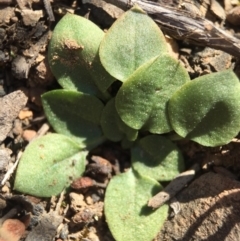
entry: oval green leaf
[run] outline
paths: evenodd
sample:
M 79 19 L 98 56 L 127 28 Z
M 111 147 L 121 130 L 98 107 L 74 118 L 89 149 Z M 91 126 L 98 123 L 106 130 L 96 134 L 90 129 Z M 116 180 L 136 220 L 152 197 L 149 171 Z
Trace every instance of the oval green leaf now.
M 124 122 L 133 129 L 140 130 L 140 129 L 150 131 L 150 132 L 159 134 L 168 132 L 172 130 L 168 116 L 167 109 L 168 101 L 172 95 L 180 86 L 190 80 L 187 72 L 181 64 L 170 56 L 168 55 L 161 55 L 153 59 L 152 59 L 137 69 L 123 84 L 119 90 L 116 97 L 116 108 L 119 115 Z
M 181 136 L 185 138 L 190 139 L 204 146 L 216 146 L 223 145 L 231 141 L 231 139 L 237 135 L 240 129 L 240 86 L 239 81 L 233 71 L 225 71 L 202 76 L 182 86 L 172 97 L 169 102 L 168 110 L 171 123 L 175 131 Z
M 133 169 L 143 175 L 148 176 L 159 181 L 169 181 L 176 177 L 180 173 L 185 169 L 184 159 L 180 151 L 175 144 L 168 139 L 162 136 L 156 135 L 152 135 L 145 137 L 138 141 L 137 145 L 131 150 L 131 157 Z
M 117 241 L 124 241 L 128 240 L 135 241 L 151 241 L 156 236 L 168 215 L 168 207 L 165 205 L 154 211 L 147 206 L 148 199 L 161 190 L 161 186 L 154 180 L 146 177 L 141 176 L 131 170 L 127 172 L 119 175 L 112 178 L 108 186 L 106 191 L 104 209 L 108 225 L 112 234 Z
M 102 111 L 104 106 L 100 100 L 93 96 L 79 92 L 67 90 L 56 90 L 45 93 L 42 97 L 42 101 L 44 110 L 48 120 L 56 132 L 67 136 L 71 138 L 79 144 L 83 148 L 87 148 L 89 149 L 105 140 L 102 133 L 100 126 L 100 119 Z
M 158 56 L 160 54 L 167 53 L 168 50 L 164 35 L 154 21 L 141 9 L 136 6 L 130 10 L 123 14 L 111 27 L 106 34 L 101 43 L 99 52 L 101 61 L 106 70 L 114 77 L 122 82 L 127 78 L 140 66 L 154 57 Z
M 28 145 L 20 160 L 17 171 L 14 185 L 14 189 L 20 192 L 40 197 L 50 197 L 54 195 L 57 195 L 62 192 L 65 188 L 69 186 L 72 181 L 82 175 L 85 169 L 85 163 L 87 152 L 81 151 L 77 144 L 67 137 L 57 134 L 49 134 L 34 141 Z
M 75 90 L 94 95 L 100 95 L 98 88 L 104 93 L 113 82 L 115 80 L 107 73 L 101 64 L 98 54 L 99 45 L 105 33 L 95 24 L 85 18 L 71 14 L 66 14 L 58 23 L 55 28 L 49 45 L 48 57 L 51 70 L 61 86 L 66 89 Z

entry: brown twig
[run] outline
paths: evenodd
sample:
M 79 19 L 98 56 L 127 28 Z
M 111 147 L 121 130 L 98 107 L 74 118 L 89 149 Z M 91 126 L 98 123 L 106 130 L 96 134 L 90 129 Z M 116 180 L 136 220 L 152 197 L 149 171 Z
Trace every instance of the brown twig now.
M 52 9 L 51 5 L 50 0 L 43 0 L 45 9 L 49 17 L 49 19 L 52 23 L 53 21 L 54 23 L 55 19 Z
M 154 208 L 154 209 L 159 207 L 163 205 L 166 202 L 175 196 L 179 191 L 183 189 L 185 185 L 189 183 L 195 176 L 198 171 L 200 170 L 200 165 L 198 164 L 196 164 L 192 166 L 192 168 L 184 172 L 179 175 L 174 179 L 165 187 L 163 191 L 160 192 L 150 199 L 148 203 L 148 206 Z
M 183 40 L 192 44 L 203 46 L 207 46 L 212 48 L 221 50 L 226 52 L 237 57 L 240 57 L 240 40 L 232 36 L 225 31 L 217 27 L 210 21 L 206 19 L 181 9 L 161 5 L 153 2 L 141 0 L 105 0 L 106 2 L 111 3 L 125 10 L 131 7 L 136 4 L 144 10 L 155 21 L 164 32 L 174 38 L 178 39 Z

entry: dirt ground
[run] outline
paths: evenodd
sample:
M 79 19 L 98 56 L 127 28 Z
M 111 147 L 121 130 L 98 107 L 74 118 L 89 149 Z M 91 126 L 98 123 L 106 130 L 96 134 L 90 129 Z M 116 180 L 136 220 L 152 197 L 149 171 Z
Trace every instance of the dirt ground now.
M 7 239 L 11 240 L 53 240 L 110 241 L 114 240 L 105 221 L 103 212 L 105 187 L 104 183 L 112 177 L 111 170 L 119 167 L 113 165 L 113 160 L 118 160 L 122 167 L 129 167 L 130 163 L 129 151 L 123 150 L 117 143 L 107 143 L 91 151 L 89 161 L 85 175 L 100 184 L 85 188 L 71 189 L 70 193 L 48 199 L 43 199 L 15 192 L 13 188 L 13 183 L 18 155 L 34 137 L 53 131 L 45 118 L 41 102 L 41 94 L 51 90 L 60 88 L 49 69 L 47 59 L 47 46 L 54 27 L 64 14 L 68 12 L 84 16 L 99 25 L 102 29 L 107 30 L 116 19 L 122 14 L 123 10 L 99 0 L 71 1 L 63 0 L 0 0 L 0 174 L 1 186 L 0 195 L 1 223 L 4 216 L 13 210 L 17 210 L 11 217 L 21 220 L 27 228 L 21 234 L 21 239 Z M 184 188 L 176 197 L 179 213 L 170 212 L 169 217 L 154 241 L 213 240 L 240 240 L 240 201 L 240 141 L 237 136 L 232 142 L 225 146 L 214 148 L 207 148 L 189 141 L 182 141 L 176 142 L 184 155 L 187 167 L 191 167 L 195 163 L 199 163 L 201 168 L 192 183 Z M 179 59 L 186 68 L 191 78 L 206 74 L 232 68 L 240 78 L 240 65 L 239 58 L 223 51 L 207 47 L 190 44 L 186 41 L 172 39 L 171 36 L 166 36 L 174 56 Z M 163 5 L 184 9 L 208 19 L 224 31 L 239 39 L 240 50 L 240 8 L 238 1 L 229 0 L 219 1 L 201 0 L 177 1 L 162 1 Z M 111 168 L 105 168 L 111 164 Z

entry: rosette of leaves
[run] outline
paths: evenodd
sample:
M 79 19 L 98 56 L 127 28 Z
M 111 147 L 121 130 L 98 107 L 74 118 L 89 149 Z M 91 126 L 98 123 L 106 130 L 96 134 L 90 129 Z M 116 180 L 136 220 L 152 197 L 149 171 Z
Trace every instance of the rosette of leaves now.
M 90 21 L 79 16 L 68 14 L 62 18 L 56 26 L 49 47 L 49 61 L 52 72 L 63 89 L 51 91 L 42 96 L 43 107 L 49 123 L 58 134 L 47 135 L 32 143 L 28 146 L 18 167 L 15 183 L 15 189 L 22 192 L 45 197 L 57 194 L 69 185 L 69 180 L 60 172 L 63 168 L 71 170 L 75 164 L 78 171 L 73 176 L 73 178 L 83 174 L 86 151 L 96 146 L 106 140 L 120 142 L 125 146 L 132 146 L 131 153 L 132 169 L 125 173 L 112 179 L 106 191 L 105 208 L 106 217 L 112 233 L 117 241 L 126 240 L 138 240 L 149 241 L 153 239 L 167 215 L 167 210 L 165 206 L 153 213 L 145 206 L 150 195 L 161 188 L 156 181 L 169 181 L 184 170 L 184 161 L 181 153 L 175 144 L 162 135 L 174 131 L 183 138 L 187 138 L 207 146 L 216 146 L 229 142 L 238 132 L 240 128 L 239 115 L 240 99 L 239 95 L 240 85 L 234 73 L 230 71 L 203 76 L 191 81 L 186 70 L 177 60 L 170 56 L 164 36 L 161 31 L 151 18 L 136 5 L 120 17 L 105 34 L 100 28 Z M 43 159 L 43 166 L 39 166 L 39 175 L 32 156 L 37 153 L 37 160 Z M 120 81 L 121 85 L 116 94 L 111 91 L 116 81 Z M 139 235 L 133 234 L 133 230 L 139 230 Z M 163 219 L 156 223 L 160 215 Z M 147 229 L 139 228 L 142 224 Z M 42 185 L 37 184 L 44 180 Z

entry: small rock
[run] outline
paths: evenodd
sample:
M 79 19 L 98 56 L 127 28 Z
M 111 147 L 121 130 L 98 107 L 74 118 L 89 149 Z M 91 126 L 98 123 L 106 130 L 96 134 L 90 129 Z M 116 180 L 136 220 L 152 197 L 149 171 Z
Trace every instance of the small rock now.
M 35 63 L 37 64 L 41 62 L 45 59 L 45 56 L 41 54 L 38 54 L 37 59 L 36 57 Z
M 28 8 L 29 8 L 30 2 L 31 1 L 25 0 L 17 0 L 17 3 L 20 10 L 24 10 Z
M 232 5 L 230 0 L 224 0 L 224 8 L 226 12 L 230 10 L 230 8 L 231 10 L 233 6 Z
M 86 203 L 89 205 L 93 205 L 94 203 L 92 197 L 88 196 L 86 198 Z
M 49 241 L 53 240 L 56 233 L 56 231 L 57 227 L 61 224 L 63 220 L 63 216 L 59 215 L 57 212 L 51 211 L 49 213 L 45 214 L 43 214 L 41 219 L 37 226 L 33 228 L 31 232 L 30 231 L 25 241 L 41 240 L 48 241 Z
M 203 16 L 201 11 L 200 11 L 199 7 L 198 7 L 193 3 L 183 2 L 185 3 L 181 3 L 179 6 L 179 8 L 180 8 L 190 13 L 191 13 L 191 15 L 195 17 L 200 16 L 198 17 Z
M 199 73 L 199 75 L 203 75 L 204 71 L 206 73 L 204 74 L 211 73 L 213 69 L 216 72 L 231 68 L 232 58 L 233 57 L 229 54 L 220 50 L 215 50 L 211 48 L 207 47 L 204 50 L 199 52 L 194 55 L 193 61 L 195 64 L 195 73 Z M 199 69 L 196 68 L 200 67 L 199 68 Z
M 37 134 L 36 131 L 32 130 L 25 130 L 22 135 L 23 139 L 26 141 L 30 142 L 36 135 Z
M 8 24 L 10 23 L 10 19 L 15 16 L 14 9 L 13 7 L 5 7 L 7 8 L 0 9 L 0 22 L 1 26 L 3 24 Z
M 13 134 L 19 136 L 17 135 L 21 135 L 23 131 L 22 128 L 22 121 L 18 119 L 17 118 L 14 122 L 14 126 L 12 130 Z
M 238 7 L 235 7 L 228 12 L 227 15 L 227 21 L 236 26 L 240 26 L 240 6 L 236 6 Z
M 48 63 L 46 59 L 45 59 L 39 63 L 36 67 L 36 71 L 35 82 L 46 85 L 48 85 L 52 83 L 54 79 L 53 75 L 49 67 Z
M 23 9 L 21 12 L 21 14 L 23 18 L 23 22 L 25 26 L 35 26 L 37 22 L 38 22 L 41 17 L 43 17 L 43 12 L 42 10 L 38 10 L 34 11 L 30 9 Z
M 224 10 L 223 8 L 218 1 L 214 0 L 212 0 L 211 3 L 210 9 L 218 18 L 222 20 L 226 19 L 226 15 Z
M 81 177 L 77 179 L 72 182 L 71 187 L 76 190 L 78 190 L 86 188 L 91 187 L 95 184 L 94 180 L 90 179 L 92 178 L 86 177 Z
M 1 189 L 2 192 L 5 193 L 10 193 L 10 190 L 8 186 L 4 185 Z
M 81 210 L 76 214 L 72 217 L 72 221 L 75 223 L 89 223 L 94 221 L 93 218 L 93 213 L 87 208 L 85 208 Z
M 31 65 L 28 63 L 24 57 L 18 55 L 12 62 L 12 74 L 18 79 L 26 79 L 28 76 Z
M 22 120 L 26 118 L 29 118 L 33 116 L 33 112 L 28 110 L 21 110 L 18 116 L 20 120 Z
M 112 166 L 110 162 L 106 159 L 102 157 L 93 155 L 91 157 L 91 162 L 87 165 L 85 173 L 89 175 L 95 179 L 101 182 L 103 182 L 108 178 L 111 176 L 112 170 Z
M 73 211 L 77 213 L 78 212 L 83 208 L 81 207 L 86 207 L 87 204 L 86 203 L 84 200 L 84 196 L 81 194 L 73 193 L 73 192 L 69 194 L 70 202 L 71 202 L 70 207 Z
M 91 241 L 99 241 L 99 240 L 98 236 L 94 233 L 93 232 L 89 232 L 88 237 Z
M 0 98 L 0 107 L 1 105 L 0 112 L 0 142 L 2 142 L 6 137 L 12 128 L 12 124 L 18 115 L 21 109 L 26 105 L 27 99 L 27 98 L 22 91 L 16 91 L 12 93 L 7 95 L 2 98 Z
M 18 241 L 24 233 L 26 228 L 24 224 L 25 223 L 23 223 L 17 219 L 7 219 L 1 226 L 0 235 L 1 233 L 1 240 L 4 241 L 10 240 L 13 241 Z
M 123 10 L 119 8 L 114 5 L 101 0 L 84 0 L 81 2 L 85 5 L 86 9 L 91 9 L 90 14 L 100 23 L 104 25 L 105 26 L 109 26 L 113 23 L 115 19 L 119 18 L 124 12 Z
M 233 5 L 238 5 L 239 4 L 239 0 L 230 0 L 230 3 Z
M 11 21 L 14 23 L 18 22 L 19 20 L 16 16 L 12 16 L 14 17 L 11 17 Z

